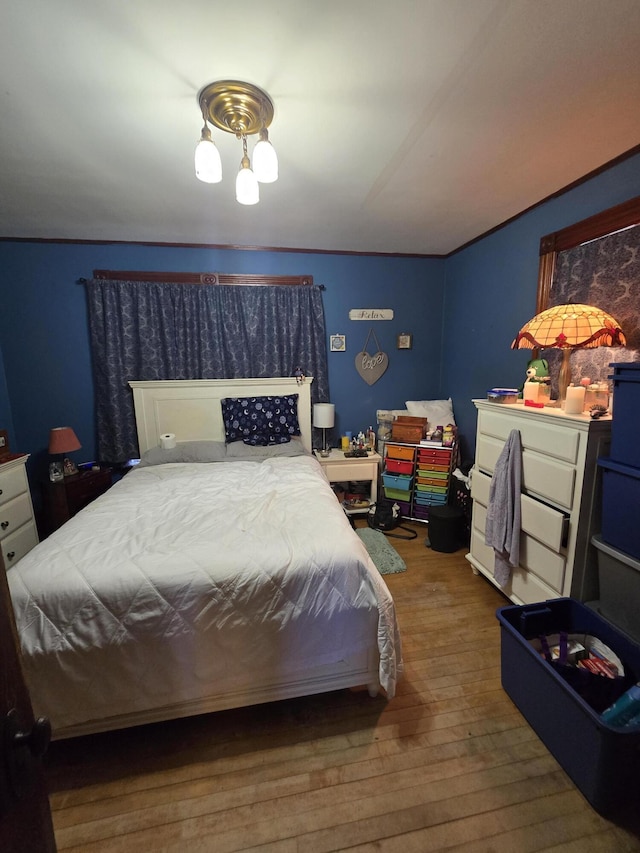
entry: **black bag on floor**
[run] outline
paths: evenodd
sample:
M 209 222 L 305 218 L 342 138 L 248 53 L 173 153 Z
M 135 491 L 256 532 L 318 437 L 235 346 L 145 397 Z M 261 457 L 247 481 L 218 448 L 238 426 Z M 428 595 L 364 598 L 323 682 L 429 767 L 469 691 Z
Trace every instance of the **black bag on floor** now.
M 417 532 L 400 524 L 401 517 L 399 510 L 399 506 L 388 501 L 383 501 L 371 506 L 367 515 L 367 521 L 370 528 L 377 530 L 390 537 L 409 540 L 417 537 Z M 390 532 L 396 529 L 401 529 L 411 535 L 406 535 Z

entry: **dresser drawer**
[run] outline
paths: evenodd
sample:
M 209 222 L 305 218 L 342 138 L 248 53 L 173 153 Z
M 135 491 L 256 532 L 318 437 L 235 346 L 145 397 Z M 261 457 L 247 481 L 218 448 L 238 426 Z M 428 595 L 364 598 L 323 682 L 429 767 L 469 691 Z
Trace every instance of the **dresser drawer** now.
M 521 529 L 554 550 L 559 552 L 562 548 L 569 522 L 568 516 L 561 512 L 535 499 L 523 494 L 521 498 Z M 471 495 L 474 501 L 486 508 L 489 502 L 491 479 L 492 478 L 474 469 L 471 480 Z
M 580 435 L 579 431 L 565 426 L 546 423 L 542 423 L 534 419 L 530 420 L 525 416 L 512 415 L 482 411 L 479 414 L 479 431 L 484 435 L 493 437 L 503 446 L 513 428 L 518 430 L 520 434 L 523 450 L 529 450 L 570 463 L 577 462 Z
M 17 466 L 9 469 L 0 473 L 0 506 L 5 503 L 11 500 L 20 494 L 28 491 L 28 484 L 25 473 L 24 466 Z
M 524 450 L 522 457 L 522 486 L 524 491 L 531 492 L 559 506 L 570 510 L 573 504 L 576 473 L 574 467 L 551 457 Z M 476 453 L 476 463 L 479 468 L 492 473 L 504 446 L 504 441 L 483 434 L 478 441 Z
M 562 591 L 566 563 L 565 557 L 545 545 L 523 530 L 520 539 L 520 549 L 519 570 L 527 570 L 533 573 L 559 595 Z M 484 542 L 487 509 L 481 503 L 475 503 L 473 510 L 473 524 L 474 532 L 478 534 Z M 485 545 L 490 557 L 490 561 L 487 565 L 493 566 L 493 548 Z
M 23 493 L 9 501 L 0 505 L 0 540 L 11 534 L 24 524 L 32 519 L 32 511 L 30 499 L 28 493 Z
M 501 590 L 509 598 L 517 603 L 529 603 L 537 602 L 558 598 L 558 593 L 537 576 L 518 566 L 512 570 L 509 581 Z M 470 552 L 471 561 L 481 573 L 491 580 L 493 576 L 494 559 L 493 550 L 484 544 L 484 535 L 474 528 L 471 535 Z
M 322 466 L 329 482 L 353 481 L 363 481 L 377 479 L 378 469 L 377 461 L 373 460 L 364 460 L 362 463 L 355 462 L 349 462 L 323 463 Z
M 0 549 L 4 563 L 5 568 L 8 570 L 13 566 L 27 553 L 38 544 L 38 537 L 34 521 L 30 521 L 17 530 L 0 541 Z

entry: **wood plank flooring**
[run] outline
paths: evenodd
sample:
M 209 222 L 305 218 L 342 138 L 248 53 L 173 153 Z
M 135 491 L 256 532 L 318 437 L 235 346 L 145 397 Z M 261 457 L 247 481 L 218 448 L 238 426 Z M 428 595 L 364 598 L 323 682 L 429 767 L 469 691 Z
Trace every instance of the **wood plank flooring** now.
M 473 575 L 462 549 L 454 554 L 436 553 L 425 547 L 426 527 L 416 524 L 418 538 L 410 542 L 391 540 L 408 565 L 408 572 L 384 577 L 395 599 L 401 630 L 406 671 L 394 700 L 371 699 L 366 692 L 343 691 L 52 744 L 46 762 L 56 839 L 60 851 L 214 853 L 251 850 L 272 853 L 343 851 L 486 853 L 545 851 L 574 853 L 640 851 L 640 821 L 634 816 L 623 826 L 607 821 L 592 809 L 503 692 L 500 682 L 499 629 L 494 610 L 508 601 L 484 579 Z

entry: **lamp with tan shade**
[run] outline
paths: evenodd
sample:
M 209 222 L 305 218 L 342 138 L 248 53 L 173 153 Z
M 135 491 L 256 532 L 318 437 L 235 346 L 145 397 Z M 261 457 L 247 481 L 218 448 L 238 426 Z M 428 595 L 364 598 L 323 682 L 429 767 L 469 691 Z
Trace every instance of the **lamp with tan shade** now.
M 561 348 L 563 358 L 558 380 L 558 404 L 563 405 L 571 376 L 570 355 L 573 349 L 606 346 L 626 346 L 626 339 L 618 323 L 611 315 L 599 308 L 584 304 L 565 304 L 546 309 L 538 314 L 522 327 L 511 345 L 511 349 L 526 348 Z

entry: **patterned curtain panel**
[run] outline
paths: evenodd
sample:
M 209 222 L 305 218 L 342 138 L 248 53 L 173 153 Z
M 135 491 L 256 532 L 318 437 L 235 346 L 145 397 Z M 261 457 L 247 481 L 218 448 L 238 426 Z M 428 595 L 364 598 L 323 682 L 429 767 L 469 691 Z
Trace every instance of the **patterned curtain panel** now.
M 548 307 L 570 303 L 585 303 L 602 308 L 618 321 L 627 339 L 627 348 L 604 347 L 574 351 L 571 356 L 572 382 L 578 382 L 583 377 L 589 377 L 595 382 L 605 381 L 610 373 L 609 363 L 636 361 L 640 350 L 640 226 L 612 234 L 579 246 L 558 253 Z M 551 377 L 557 376 L 562 356 L 559 350 L 547 349 L 540 354 L 549 361 Z
M 297 366 L 313 378 L 312 398 L 315 402 L 329 399 L 325 322 L 321 291 L 318 286 L 235 286 L 103 280 L 87 281 L 90 332 L 95 388 L 98 453 L 101 461 L 114 464 L 138 455 L 132 392 L 128 385 L 129 380 L 203 379 L 293 376 Z

